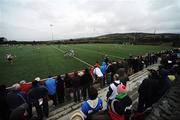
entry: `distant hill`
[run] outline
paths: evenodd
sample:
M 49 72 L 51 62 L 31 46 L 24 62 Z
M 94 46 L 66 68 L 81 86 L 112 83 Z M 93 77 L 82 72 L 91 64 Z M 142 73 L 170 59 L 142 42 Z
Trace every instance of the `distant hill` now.
M 180 45 L 180 34 L 166 33 L 153 34 L 151 33 L 116 33 L 112 34 L 108 34 L 95 37 L 88 38 L 72 39 L 64 42 L 69 43 L 111 43 L 128 44 L 165 44 Z
M 168 33 L 158 33 L 154 34 L 150 33 L 115 33 L 113 34 L 108 34 L 95 37 L 81 38 L 65 40 L 57 40 L 51 41 L 53 40 L 47 41 L 27 41 L 29 42 L 21 41 L 6 41 L 2 43 L 5 44 L 3 43 L 21 44 L 72 44 L 89 43 L 110 43 L 127 44 L 155 44 L 153 45 L 166 44 L 176 46 L 180 46 L 180 34 Z

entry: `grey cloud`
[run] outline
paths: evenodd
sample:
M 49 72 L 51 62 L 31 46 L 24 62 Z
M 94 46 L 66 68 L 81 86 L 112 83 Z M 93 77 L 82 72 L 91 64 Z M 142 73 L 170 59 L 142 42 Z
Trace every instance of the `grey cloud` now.
M 160 10 L 168 8 L 168 7 L 180 4 L 179 0 L 148 0 L 149 7 L 147 7 L 151 10 Z
M 179 32 L 180 30 L 179 22 L 180 18 L 180 4 L 179 0 L 114 0 L 54 0 L 12 0 L 1 0 L 0 5 L 0 13 L 1 23 L 0 30 L 3 35 L 10 39 L 25 40 L 32 40 L 36 39 L 43 40 L 51 39 L 50 34 L 50 24 L 54 24 L 53 29 L 55 39 L 60 39 L 77 37 L 94 36 L 103 34 L 107 33 L 120 32 L 153 32 L 155 28 L 159 32 Z

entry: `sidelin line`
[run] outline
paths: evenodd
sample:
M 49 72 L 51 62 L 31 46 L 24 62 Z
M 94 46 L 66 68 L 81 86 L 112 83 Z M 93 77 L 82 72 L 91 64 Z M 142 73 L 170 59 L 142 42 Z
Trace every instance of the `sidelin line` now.
M 72 55 L 73 58 L 89 66 L 89 67 L 93 67 L 94 66 L 90 64 L 85 61 L 84 61 L 81 59 L 77 57 L 73 56 Z M 63 53 L 66 53 L 64 51 L 53 46 L 50 46 L 53 48 Z
M 101 52 L 98 51 L 85 49 L 87 51 L 88 51 L 100 54 L 101 55 L 107 55 L 111 57 L 122 59 L 125 59 L 122 57 L 111 55 Z M 72 48 L 75 49 L 79 49 L 80 50 L 85 48 L 83 48 L 71 47 L 71 50 Z M 62 47 L 69 48 L 70 48 L 70 47 L 64 46 Z

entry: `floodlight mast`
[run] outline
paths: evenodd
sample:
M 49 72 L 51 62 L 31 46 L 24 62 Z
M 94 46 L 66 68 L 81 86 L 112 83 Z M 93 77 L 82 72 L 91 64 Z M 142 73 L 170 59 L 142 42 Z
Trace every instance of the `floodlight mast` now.
M 156 29 L 154 29 L 154 42 L 155 40 Z
M 51 32 L 52 42 L 53 40 L 53 26 L 55 25 L 51 24 L 50 23 Z

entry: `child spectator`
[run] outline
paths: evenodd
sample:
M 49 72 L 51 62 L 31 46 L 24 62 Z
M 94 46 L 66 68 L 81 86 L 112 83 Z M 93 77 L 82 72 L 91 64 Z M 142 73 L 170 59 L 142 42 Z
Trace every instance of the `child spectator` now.
M 122 84 L 121 84 L 117 86 L 117 91 L 118 93 L 115 98 L 108 107 L 109 107 L 109 112 L 108 112 L 110 117 L 111 117 L 112 120 L 129 120 L 131 113 L 132 102 L 131 98 L 127 95 L 126 90 L 126 86 Z
M 93 87 L 90 89 L 89 100 L 85 101 L 82 106 L 81 109 L 82 113 L 84 114 L 84 118 L 87 120 L 91 120 L 91 115 L 92 115 L 97 112 L 101 110 L 102 108 L 102 101 L 99 97 L 98 99 L 98 93 L 97 89 L 96 89 Z
M 109 89 L 109 91 L 108 91 L 106 96 L 108 101 L 109 104 L 114 98 L 115 100 L 115 98 L 117 94 L 117 87 L 120 83 L 119 76 L 118 74 L 114 74 L 113 78 L 114 80 L 114 82 L 110 84 Z

